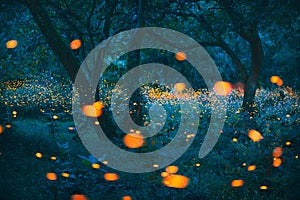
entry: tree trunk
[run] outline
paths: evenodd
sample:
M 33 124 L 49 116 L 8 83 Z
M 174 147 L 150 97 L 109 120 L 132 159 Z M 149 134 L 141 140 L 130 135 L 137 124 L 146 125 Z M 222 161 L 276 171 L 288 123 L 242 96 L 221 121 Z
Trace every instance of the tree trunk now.
M 35 21 L 39 27 L 47 42 L 50 46 L 53 51 L 58 57 L 60 61 L 64 66 L 66 70 L 72 81 L 73 82 L 75 81 L 76 75 L 78 71 L 80 66 L 79 63 L 75 57 L 62 39 L 61 37 L 56 30 L 49 16 L 39 0 L 18 0 L 18 1 L 26 6 L 30 11 Z
M 262 46 L 261 41 L 257 32 L 256 32 L 250 36 L 252 37 L 248 39 L 251 49 L 252 70 L 252 71 L 246 82 L 244 96 L 242 108 L 250 113 L 250 115 L 255 114 L 255 104 L 254 99 L 255 101 L 255 95 L 257 87 L 257 83 L 259 76 L 263 63 L 263 59 L 264 55 Z

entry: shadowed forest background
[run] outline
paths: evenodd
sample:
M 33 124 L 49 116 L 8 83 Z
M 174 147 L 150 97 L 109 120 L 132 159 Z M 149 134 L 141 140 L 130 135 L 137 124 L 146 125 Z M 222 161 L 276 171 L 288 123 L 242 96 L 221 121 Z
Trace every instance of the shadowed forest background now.
M 299 166 L 300 142 L 299 134 L 300 124 L 299 104 L 300 74 L 300 27 L 299 2 L 295 0 L 268 0 L 246 1 L 225 0 L 209 1 L 157 0 L 151 1 L 133 0 L 0 0 L 0 73 L 0 200 L 23 199 L 125 199 L 296 199 L 300 197 Z M 153 151 L 161 148 L 173 139 L 180 124 L 181 113 L 178 98 L 192 98 L 198 101 L 200 122 L 197 133 L 188 133 L 185 139 L 196 138 L 188 151 L 168 167 L 147 173 L 133 174 L 118 171 L 106 166 L 110 159 L 97 160 L 86 149 L 78 136 L 72 116 L 72 87 L 81 64 L 88 54 L 101 42 L 120 32 L 140 27 L 161 27 L 178 31 L 192 38 L 204 47 L 213 59 L 223 79 L 221 90 L 216 83 L 213 91 L 208 91 L 203 78 L 181 55 L 161 50 L 149 49 L 136 50 L 123 55 L 111 64 L 100 79 L 95 96 L 95 109 L 100 112 L 95 116 L 95 123 L 100 126 L 113 143 L 125 150 L 139 153 Z M 150 120 L 147 106 L 157 101 L 165 105 L 167 119 L 159 134 L 151 138 L 141 139 L 142 145 L 126 141 L 125 137 L 139 133 L 122 133 L 112 116 L 110 99 L 115 84 L 130 69 L 145 63 L 160 63 L 172 67 L 185 76 L 195 90 L 191 93 L 181 84 L 170 86 L 150 84 L 138 89 L 129 100 L 129 108 L 132 119 L 141 126 L 147 126 Z M 214 95 L 227 96 L 224 108 L 228 109 L 219 141 L 211 152 L 203 159 L 198 159 L 198 152 L 209 125 Z

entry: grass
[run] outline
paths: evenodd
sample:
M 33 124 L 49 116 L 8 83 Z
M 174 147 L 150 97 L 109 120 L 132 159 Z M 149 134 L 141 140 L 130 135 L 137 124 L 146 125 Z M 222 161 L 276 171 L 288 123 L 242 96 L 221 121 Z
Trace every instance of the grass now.
M 300 178 L 299 173 L 300 168 L 299 161 L 296 156 L 300 154 L 299 123 L 299 117 L 298 98 L 286 96 L 283 101 L 276 100 L 276 92 L 273 97 L 267 93 L 262 92 L 257 94 L 258 110 L 258 115 L 254 117 L 255 127 L 247 127 L 243 122 L 245 117 L 236 109 L 236 105 L 229 106 L 225 123 L 222 134 L 215 148 L 203 159 L 198 158 L 198 151 L 207 127 L 208 120 L 203 120 L 195 140 L 187 152 L 172 164 L 179 167 L 179 174 L 189 177 L 189 185 L 183 189 L 170 188 L 163 185 L 160 174 L 163 170 L 140 174 L 130 174 L 114 170 L 100 163 L 100 169 L 93 169 L 91 165 L 93 161 L 89 153 L 75 134 L 68 131 L 68 127 L 74 125 L 72 120 L 68 118 L 55 121 L 55 129 L 49 126 L 48 121 L 41 117 L 18 117 L 12 120 L 12 128 L 4 131 L 0 136 L 0 199 L 6 200 L 23 199 L 48 199 L 69 200 L 72 194 L 79 193 L 86 195 L 90 200 L 97 199 L 120 199 L 124 196 L 129 195 L 134 199 L 241 199 L 245 200 L 252 199 L 298 199 L 300 186 L 299 182 Z M 272 150 L 278 146 L 283 147 L 282 164 L 279 168 L 272 167 Z M 253 143 L 247 135 L 249 128 L 257 129 L 265 138 L 259 142 Z M 104 180 L 103 176 L 105 172 L 113 172 L 119 174 L 119 180 L 112 182 Z M 244 186 L 236 188 L 230 187 L 233 179 L 244 179 Z M 46 175 L 49 171 L 57 174 L 57 181 L 47 180 Z M 256 165 L 256 170 L 252 171 L 247 170 L 248 165 Z M 62 171 L 70 174 L 69 178 L 61 177 Z M 43 157 L 40 159 L 35 156 L 36 152 L 42 153 Z M 261 185 L 269 186 L 267 190 L 260 190 Z M 50 156 L 56 156 L 57 160 L 51 160 Z M 208 113 L 204 112 L 203 119 L 207 117 Z M 291 145 L 286 145 L 287 141 L 291 141 Z M 237 138 L 237 142 L 233 142 L 233 138 Z M 200 162 L 200 166 L 195 165 Z

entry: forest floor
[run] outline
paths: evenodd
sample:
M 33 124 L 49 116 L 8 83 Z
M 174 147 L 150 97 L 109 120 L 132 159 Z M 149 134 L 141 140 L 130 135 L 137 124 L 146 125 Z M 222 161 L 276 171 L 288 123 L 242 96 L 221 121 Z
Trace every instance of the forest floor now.
M 195 163 L 200 161 L 193 159 L 186 161 L 187 157 L 176 161 L 179 171 L 190 178 L 190 182 L 187 188 L 181 189 L 170 188 L 163 185 L 160 173 L 164 170 L 141 174 L 132 174 L 120 172 L 112 169 L 99 162 L 101 167 L 97 169 L 92 168 L 92 160 L 89 153 L 75 134 L 68 131 L 68 127 L 73 126 L 73 121 L 63 121 L 58 123 L 57 132 L 53 135 L 49 134 L 49 126 L 40 120 L 18 119 L 13 122 L 11 128 L 4 131 L 0 136 L 0 200 L 14 200 L 18 199 L 31 200 L 48 199 L 69 200 L 73 194 L 85 194 L 90 200 L 97 199 L 121 199 L 128 195 L 135 199 L 211 199 L 237 199 L 295 199 L 299 194 L 296 189 L 299 188 L 299 159 L 295 159 L 298 150 L 294 148 L 286 148 L 282 166 L 275 169 L 264 156 L 255 158 L 253 148 L 258 148 L 260 153 L 263 145 L 272 146 L 267 142 L 254 146 L 249 143 L 239 146 L 231 141 L 232 137 L 224 137 L 219 142 L 215 150 L 201 162 L 201 167 L 195 167 Z M 119 174 L 119 179 L 113 182 L 107 181 L 103 178 L 104 172 L 113 172 Z M 230 184 L 231 179 L 244 179 L 245 186 L 238 188 L 232 188 Z M 258 168 L 255 173 L 248 172 L 246 167 L 242 167 L 243 159 L 248 166 L 255 161 Z M 52 181 L 47 179 L 45 175 L 50 172 L 55 172 L 58 180 Z M 270 188 L 266 191 L 260 191 L 259 186 L 265 184 Z M 233 149 L 238 149 L 236 154 L 229 149 L 228 144 Z M 42 158 L 35 157 L 37 152 L 42 153 Z M 70 177 L 60 176 L 64 172 L 68 173 Z M 250 162 L 245 160 L 250 153 Z M 57 160 L 52 160 L 50 156 L 55 156 Z M 220 147 L 227 148 L 225 153 Z M 281 131 L 287 131 L 282 126 Z M 267 154 L 272 150 L 271 146 Z M 278 139 L 283 143 L 286 141 Z

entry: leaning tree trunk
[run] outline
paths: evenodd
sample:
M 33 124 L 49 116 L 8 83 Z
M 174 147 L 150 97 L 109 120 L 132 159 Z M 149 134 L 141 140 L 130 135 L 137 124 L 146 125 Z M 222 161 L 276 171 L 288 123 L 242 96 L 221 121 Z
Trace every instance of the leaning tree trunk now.
M 53 51 L 58 57 L 60 61 L 64 66 L 66 70 L 72 81 L 73 82 L 75 81 L 76 75 L 78 71 L 80 66 L 79 63 L 75 57 L 62 39 L 60 35 L 58 33 L 49 16 L 46 11 L 41 4 L 41 1 L 37 0 L 16 0 L 19 2 L 25 5 L 30 11 L 32 15 L 34 20 L 37 24 L 45 38 L 47 42 L 50 46 Z

